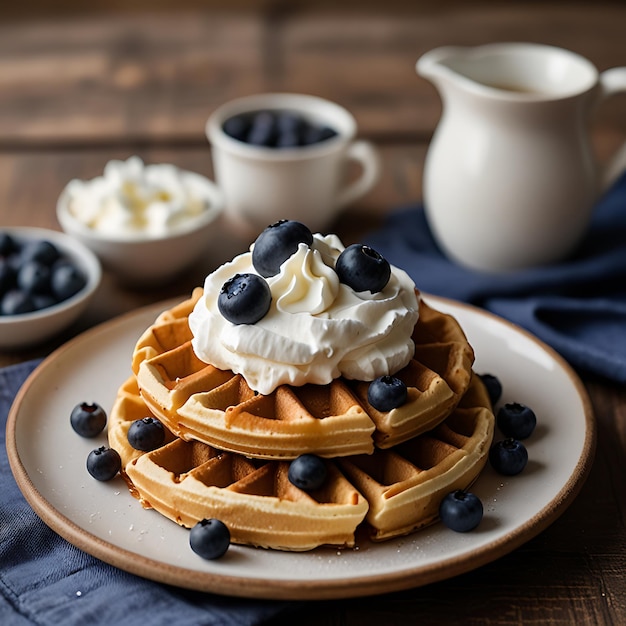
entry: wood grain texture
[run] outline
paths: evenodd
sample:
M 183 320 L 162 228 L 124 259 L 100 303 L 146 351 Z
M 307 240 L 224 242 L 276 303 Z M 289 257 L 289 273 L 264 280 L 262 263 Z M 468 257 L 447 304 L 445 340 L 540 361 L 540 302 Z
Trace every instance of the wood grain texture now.
M 363 135 L 400 141 L 427 140 L 440 115 L 440 100 L 433 87 L 415 74 L 415 62 L 425 51 L 443 44 L 473 45 L 504 40 L 540 41 L 569 48 L 589 58 L 602 71 L 624 56 L 623 25 L 626 21 L 626 5 L 574 5 L 547 3 L 534 4 L 516 3 L 455 4 L 447 11 L 425 2 L 397 14 L 376 10 L 344 11 L 316 8 L 314 3 L 279 4 L 274 10 L 242 11 L 194 11 L 173 15 L 161 12 L 133 13 L 121 20 L 114 14 L 71 16 L 63 20 L 40 16 L 28 21 L 4 20 L 0 25 L 0 146 L 71 143 L 112 145 L 131 142 L 204 142 L 203 127 L 209 113 L 219 104 L 234 97 L 262 91 L 303 91 L 333 99 L 354 112 Z M 604 105 L 599 125 L 626 132 L 621 96 Z
M 212 176 L 212 164 L 203 126 L 211 110 L 228 99 L 254 92 L 276 90 L 311 92 L 348 106 L 357 118 L 360 135 L 374 140 L 382 154 L 383 176 L 373 192 L 342 215 L 333 227 L 349 244 L 377 225 L 393 207 L 419 201 L 424 157 L 442 108 L 435 89 L 415 74 L 414 63 L 426 50 L 448 43 L 472 45 L 503 40 L 539 41 L 569 48 L 588 57 L 600 69 L 626 64 L 626 5 L 622 2 L 575 3 L 567 2 L 370 2 L 336 2 L 219 1 L 181 0 L 175 13 L 168 2 L 94 1 L 86 7 L 70 0 L 59 0 L 53 10 L 42 0 L 34 12 L 14 3 L 0 12 L 0 225 L 35 225 L 59 229 L 55 214 L 56 197 L 71 178 L 90 178 L 100 173 L 107 160 L 138 154 L 148 162 L 168 162 Z M 414 590 L 365 599 L 298 605 L 278 623 L 327 625 L 466 624 L 473 626 L 626 624 L 626 390 L 602 381 L 585 379 L 598 423 L 598 450 L 592 471 L 577 500 L 551 527 L 514 552 L 469 574 Z M 233 233 L 224 238 L 224 249 L 214 250 L 177 284 L 142 292 L 124 290 L 107 274 L 96 299 L 79 324 L 48 343 L 26 352 L 0 354 L 0 366 L 44 355 L 81 330 L 139 306 L 189 292 L 212 266 L 242 250 L 248 244 Z M 603 160 L 626 140 L 626 96 L 616 96 L 598 109 L 592 124 L 594 146 Z

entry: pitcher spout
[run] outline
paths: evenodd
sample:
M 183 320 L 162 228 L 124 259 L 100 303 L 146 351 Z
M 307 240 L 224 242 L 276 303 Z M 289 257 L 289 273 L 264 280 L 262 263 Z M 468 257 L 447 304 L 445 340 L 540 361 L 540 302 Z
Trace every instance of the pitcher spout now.
M 447 46 L 433 49 L 417 60 L 416 70 L 419 75 L 437 84 L 449 82 L 483 96 L 525 101 L 554 101 L 583 95 L 593 89 L 598 79 L 598 71 L 588 60 L 572 52 L 544 44 L 510 42 L 506 43 L 493 43 L 472 47 Z
M 437 84 L 446 79 L 451 80 L 458 76 L 454 60 L 462 57 L 466 54 L 467 48 L 458 46 L 444 46 L 433 49 L 427 52 L 420 57 L 416 64 L 416 70 L 417 74 L 430 81 Z

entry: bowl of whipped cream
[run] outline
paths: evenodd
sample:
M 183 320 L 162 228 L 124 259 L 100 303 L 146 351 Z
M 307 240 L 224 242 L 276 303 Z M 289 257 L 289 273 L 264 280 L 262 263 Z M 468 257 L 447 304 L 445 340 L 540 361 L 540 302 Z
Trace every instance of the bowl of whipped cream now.
M 72 179 L 64 188 L 57 202 L 57 218 L 63 230 L 92 250 L 99 258 L 105 269 L 111 271 L 123 282 L 132 285 L 155 286 L 169 282 L 209 251 L 214 239 L 217 218 L 222 214 L 223 196 L 218 187 L 209 179 L 197 173 L 181 169 L 171 164 L 147 164 L 136 155 L 125 160 L 112 160 L 106 163 L 102 175 L 89 180 Z

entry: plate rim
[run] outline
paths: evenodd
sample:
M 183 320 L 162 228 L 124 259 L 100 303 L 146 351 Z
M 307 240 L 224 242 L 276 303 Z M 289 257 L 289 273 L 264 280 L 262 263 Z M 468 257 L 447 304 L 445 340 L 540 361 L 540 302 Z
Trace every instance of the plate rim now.
M 138 317 L 151 313 L 155 315 L 179 302 L 181 298 L 173 298 L 134 309 L 89 329 L 73 338 L 52 352 L 29 375 L 16 395 L 7 417 L 6 446 L 10 466 L 18 487 L 33 510 L 51 529 L 72 544 L 95 557 L 120 569 L 147 579 L 193 590 L 247 598 L 293 600 L 314 599 L 321 600 L 354 598 L 415 588 L 457 576 L 501 558 L 541 533 L 561 516 L 577 496 L 586 480 L 593 464 L 597 443 L 597 426 L 588 392 L 578 375 L 559 353 L 525 329 L 493 313 L 470 304 L 447 298 L 424 293 L 423 297 L 430 303 L 468 310 L 472 314 L 491 319 L 526 337 L 547 353 L 565 373 L 575 389 L 582 406 L 585 426 L 584 444 L 574 470 L 553 499 L 526 522 L 500 538 L 461 555 L 449 557 L 433 563 L 381 574 L 319 580 L 280 580 L 249 578 L 205 571 L 191 570 L 133 552 L 97 537 L 68 518 L 51 504 L 35 486 L 21 460 L 17 444 L 16 428 L 20 405 L 43 370 L 49 367 L 66 351 L 75 345 L 100 334 L 106 334 Z

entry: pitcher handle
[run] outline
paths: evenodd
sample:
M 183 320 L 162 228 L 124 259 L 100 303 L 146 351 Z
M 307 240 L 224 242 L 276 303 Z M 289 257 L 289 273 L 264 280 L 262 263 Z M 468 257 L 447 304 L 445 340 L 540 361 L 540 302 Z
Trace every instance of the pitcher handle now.
M 601 88 L 600 99 L 603 99 L 609 96 L 617 93 L 626 91 L 626 67 L 616 67 L 604 71 L 600 75 L 599 79 Z M 602 189 L 607 189 L 626 169 L 626 142 L 617 151 L 603 168 L 602 183 Z
M 346 156 L 348 160 L 356 161 L 361 166 L 362 170 L 360 177 L 356 180 L 350 183 L 346 188 L 339 192 L 337 200 L 337 208 L 343 208 L 355 201 L 370 191 L 378 180 L 381 168 L 379 155 L 375 147 L 369 141 L 359 140 L 351 144 L 348 148 Z

